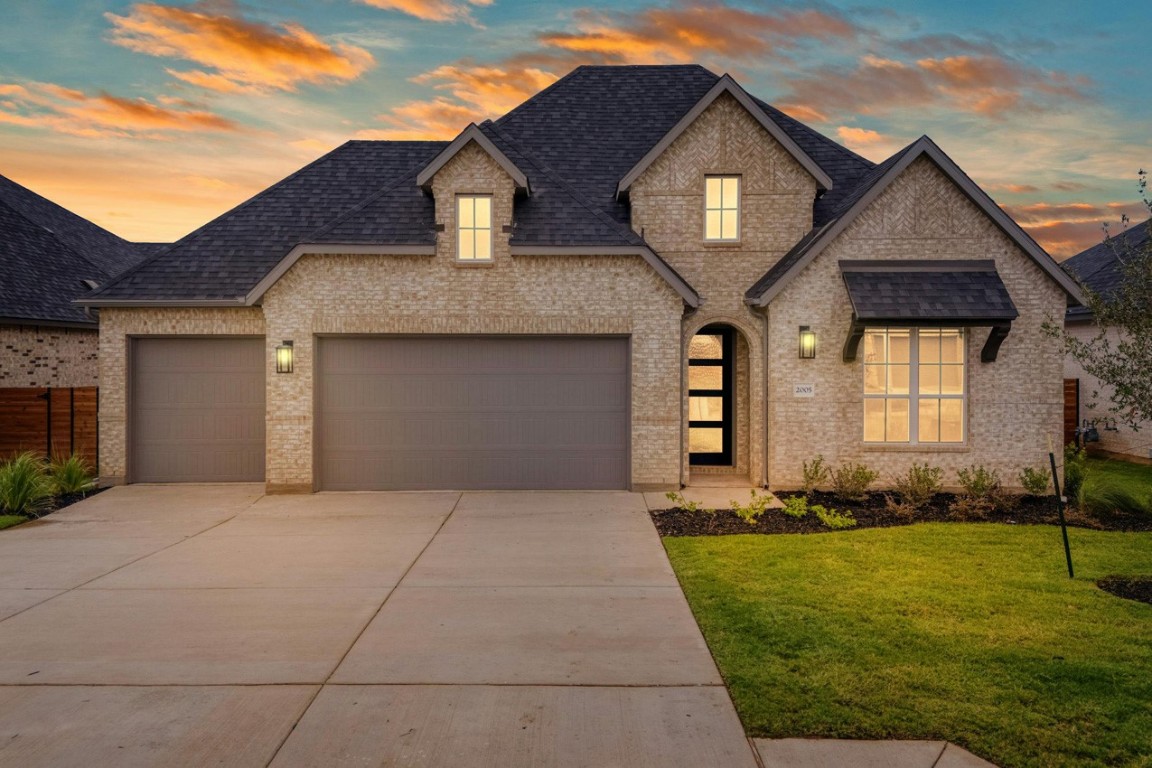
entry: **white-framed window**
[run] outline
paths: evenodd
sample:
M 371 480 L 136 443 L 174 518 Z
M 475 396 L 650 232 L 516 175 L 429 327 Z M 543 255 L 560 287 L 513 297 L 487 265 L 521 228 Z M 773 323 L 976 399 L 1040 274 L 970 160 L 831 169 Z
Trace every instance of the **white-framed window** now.
M 740 176 L 705 176 L 705 225 L 704 240 L 709 241 L 738 241 L 740 236 Z
M 863 338 L 864 395 L 864 439 L 865 443 L 958 444 L 965 442 L 966 378 L 966 347 L 964 330 L 955 328 L 868 328 Z
M 492 197 L 487 195 L 459 195 L 457 199 L 457 259 L 464 261 L 487 261 L 492 259 Z

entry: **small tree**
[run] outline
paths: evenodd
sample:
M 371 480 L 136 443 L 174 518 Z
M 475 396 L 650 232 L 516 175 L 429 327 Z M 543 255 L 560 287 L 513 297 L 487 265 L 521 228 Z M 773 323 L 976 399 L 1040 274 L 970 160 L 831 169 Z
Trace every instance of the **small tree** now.
M 1046 324 L 1046 329 L 1053 335 L 1062 337 L 1066 353 L 1078 361 L 1085 371 L 1111 390 L 1109 409 L 1121 421 L 1135 429 L 1143 422 L 1152 421 L 1152 217 L 1138 226 L 1148 228 L 1148 237 L 1108 236 L 1107 227 L 1105 242 L 1116 252 L 1122 276 L 1121 285 L 1113 292 L 1103 295 L 1084 286 L 1088 304 L 1098 328 L 1096 336 L 1087 342 L 1074 338 L 1052 323 Z M 1142 200 L 1152 215 L 1152 200 L 1148 195 L 1146 171 L 1140 170 L 1138 188 Z M 1124 216 L 1122 223 L 1127 227 L 1128 219 Z M 1101 397 L 1099 392 L 1093 392 L 1093 398 Z

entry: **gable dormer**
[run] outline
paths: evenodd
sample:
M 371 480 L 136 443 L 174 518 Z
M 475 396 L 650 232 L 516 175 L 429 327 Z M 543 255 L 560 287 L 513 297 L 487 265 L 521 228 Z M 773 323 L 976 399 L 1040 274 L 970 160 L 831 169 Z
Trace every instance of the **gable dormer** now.
M 471 124 L 450 144 L 427 164 L 417 176 L 417 184 L 433 196 L 435 203 L 437 236 L 437 256 L 449 259 L 461 266 L 493 265 L 510 256 L 509 243 L 515 195 L 530 195 L 530 183 L 526 174 L 476 124 Z

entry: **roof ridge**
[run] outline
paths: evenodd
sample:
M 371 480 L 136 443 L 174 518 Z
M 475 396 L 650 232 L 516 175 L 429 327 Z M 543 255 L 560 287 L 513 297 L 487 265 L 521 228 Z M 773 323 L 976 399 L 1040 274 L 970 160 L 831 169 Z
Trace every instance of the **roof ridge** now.
M 14 215 L 25 221 L 31 226 L 44 232 L 64 250 L 87 264 L 97 272 L 97 277 L 104 275 L 112 276 L 111 272 L 87 257 L 61 238 L 56 231 L 42 224 L 11 205 L 6 200 L 0 199 L 0 204 Z
M 500 139 L 510 145 L 576 202 L 589 211 L 601 221 L 629 240 L 635 239 L 648 246 L 641 237 L 630 228 L 617 221 L 603 211 L 595 207 L 545 163 L 507 134 L 493 122 L 486 122 L 485 125 L 495 132 Z
M 171 252 L 178 246 L 190 241 L 216 223 L 242 210 L 310 170 L 328 161 L 352 142 L 347 141 L 251 197 L 217 216 L 186 235 L 160 249 L 155 253 L 115 276 L 113 280 L 92 293 L 90 297 L 98 297 L 108 289 L 122 282 L 127 278 Z

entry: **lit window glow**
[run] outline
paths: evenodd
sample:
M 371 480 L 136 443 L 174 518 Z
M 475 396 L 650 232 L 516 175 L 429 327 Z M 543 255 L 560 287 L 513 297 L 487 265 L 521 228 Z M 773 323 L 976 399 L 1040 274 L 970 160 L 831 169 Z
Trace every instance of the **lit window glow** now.
M 707 176 L 705 180 L 705 240 L 714 241 L 734 241 L 740 238 L 740 176 Z
M 458 238 L 457 259 L 464 261 L 488 261 L 492 259 L 492 200 L 490 196 L 458 196 L 457 201 L 457 222 Z
M 878 328 L 866 330 L 864 338 L 864 442 L 921 444 L 938 443 L 963 443 L 965 439 L 965 354 L 964 331 L 960 329 L 921 329 Z

